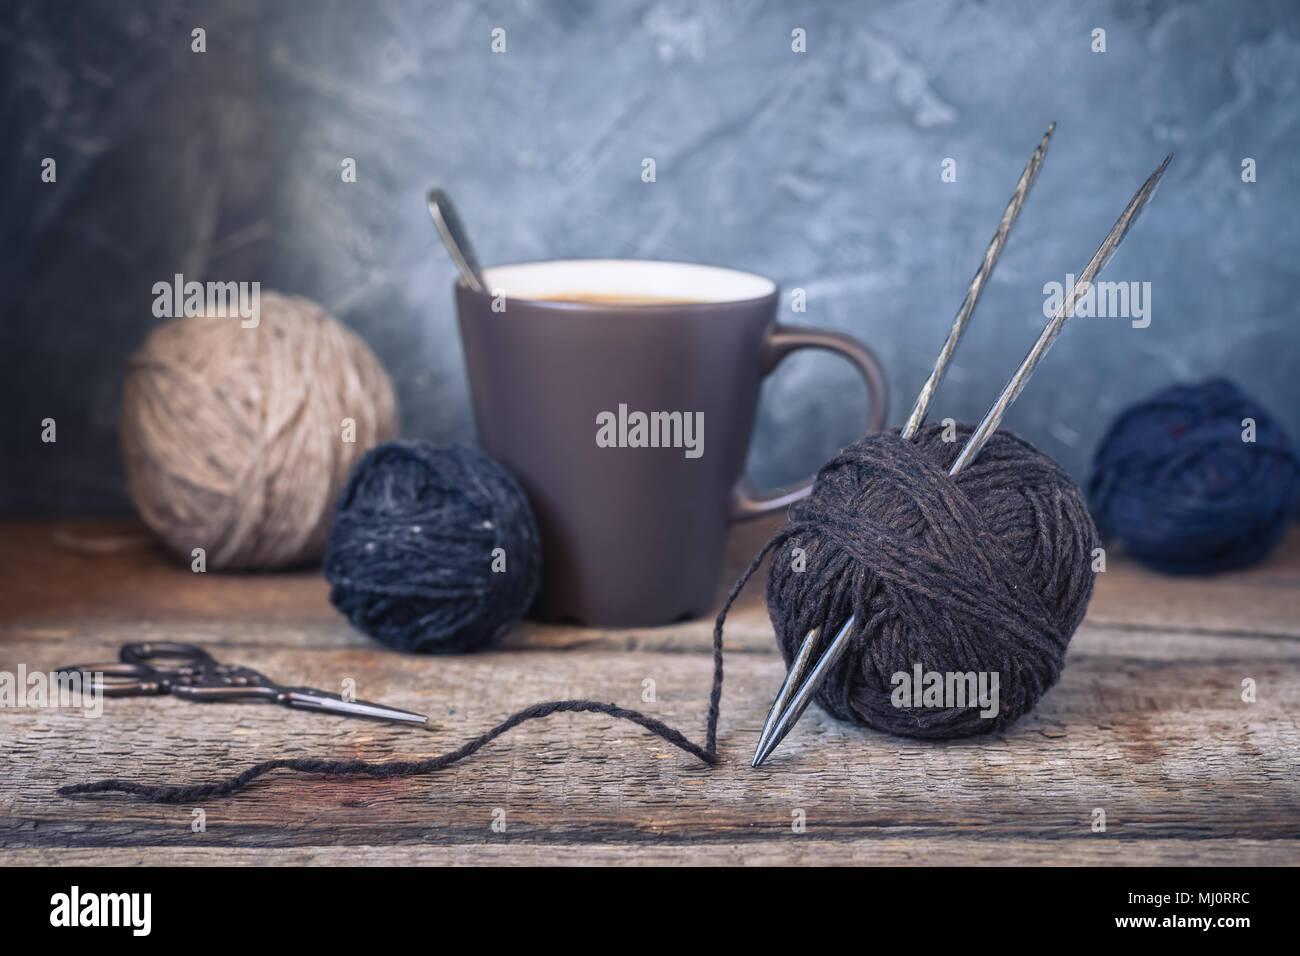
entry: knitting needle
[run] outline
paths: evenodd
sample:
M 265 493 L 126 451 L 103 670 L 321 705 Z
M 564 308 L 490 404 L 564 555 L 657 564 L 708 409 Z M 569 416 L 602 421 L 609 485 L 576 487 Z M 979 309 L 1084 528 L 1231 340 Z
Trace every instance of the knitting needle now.
M 961 450 L 950 471 L 954 475 L 976 457 L 997 428 L 1004 414 L 1022 391 L 1039 362 L 1051 347 L 1073 310 L 1079 298 L 1088 291 L 1092 282 L 1108 262 L 1154 193 L 1172 157 L 1170 152 L 1135 195 L 1079 277 L 1067 298 L 1063 301 L 1030 350 L 1025 359 L 1008 381 L 1000 394 Z
M 1012 196 L 1003 213 L 996 231 L 987 248 L 982 261 L 970 284 L 944 344 L 927 379 L 923 384 L 899 437 L 909 441 L 924 423 L 929 405 L 941 383 L 948 364 L 982 293 L 999 259 L 1011 230 L 1019 216 L 1025 201 L 1039 174 L 1056 125 L 1052 121 L 1024 168 Z
M 1053 344 L 1065 322 L 1073 313 L 1074 306 L 1110 259 L 1151 198 L 1172 157 L 1172 152 L 1162 162 L 1132 198 L 1080 276 L 1070 294 L 1062 303 L 1022 362 L 959 453 L 949 471 L 949 476 L 955 476 L 975 458 L 997 428 L 1004 414 L 1022 390 L 1039 362 Z M 807 645 L 817 631 L 812 631 L 797 656 L 786 683 L 798 688 L 787 694 L 784 685 L 777 701 L 786 696 L 791 699 L 776 719 L 771 716 L 751 765 L 760 766 L 794 726 L 833 667 L 847 650 L 854 619 L 852 615 L 838 631 L 827 649 L 804 676 L 813 653 Z
M 1010 233 L 1039 174 L 1056 125 L 1052 121 L 1024 168 L 979 266 L 969 285 L 946 340 L 938 355 L 931 371 L 920 391 L 900 435 L 905 440 L 911 440 L 924 422 L 931 401 L 941 382 L 961 336 L 998 261 Z M 814 652 L 819 644 L 822 630 L 819 626 L 809 631 L 769 712 L 756 749 L 752 766 L 758 767 L 775 745 L 772 735 L 783 714 L 790 713 L 789 705 L 800 685 L 800 679 L 814 663 Z M 853 622 L 851 618 L 833 640 L 826 654 L 821 657 L 820 666 L 824 671 L 836 662 L 847 645 L 846 635 Z M 819 685 L 822 670 L 814 669 L 812 676 Z M 796 713 L 786 726 L 791 726 L 799 717 Z

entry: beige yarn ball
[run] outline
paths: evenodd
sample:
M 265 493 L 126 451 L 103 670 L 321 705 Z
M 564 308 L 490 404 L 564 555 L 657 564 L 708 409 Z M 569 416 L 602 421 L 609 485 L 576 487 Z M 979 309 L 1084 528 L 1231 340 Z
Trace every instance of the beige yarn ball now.
M 396 406 L 391 380 L 367 344 L 314 303 L 301 297 L 261 292 L 259 324 L 246 329 L 238 316 L 176 318 L 155 329 L 127 366 L 120 426 L 129 495 L 145 523 L 175 552 L 189 562 L 194 547 L 205 549 L 207 567 L 214 569 L 275 569 L 304 563 L 322 556 L 333 504 L 354 465 L 370 447 L 395 436 Z M 345 441 L 345 418 L 355 421 L 355 442 Z

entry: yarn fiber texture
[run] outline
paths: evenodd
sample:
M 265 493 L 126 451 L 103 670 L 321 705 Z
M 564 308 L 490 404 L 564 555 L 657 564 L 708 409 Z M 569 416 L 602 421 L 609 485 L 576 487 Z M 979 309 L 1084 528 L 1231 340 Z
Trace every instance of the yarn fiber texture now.
M 430 653 L 457 653 L 479 649 L 491 643 L 528 610 L 539 585 L 541 560 L 540 536 L 530 505 L 514 477 L 480 450 L 464 446 L 438 447 L 422 442 L 390 442 L 372 449 L 355 468 L 334 509 L 324 569 L 334 606 L 364 633 L 399 650 Z
M 1104 539 L 1120 539 L 1132 555 L 1151 568 L 1173 574 L 1201 574 L 1243 568 L 1262 560 L 1279 542 L 1290 523 L 1300 485 L 1300 463 L 1290 437 L 1268 411 L 1229 380 L 1218 378 L 1195 384 L 1179 384 L 1160 391 L 1124 411 L 1110 428 L 1095 453 L 1088 491 L 1092 512 Z M 1243 441 L 1247 417 L 1255 421 L 1255 442 Z
M 959 425 L 956 442 L 944 442 L 942 427 L 928 426 L 911 442 L 893 433 L 874 434 L 848 447 L 821 468 L 810 496 L 791 507 L 789 525 L 773 539 L 767 591 L 769 614 L 788 665 L 811 628 L 823 625 L 836 628 L 852 614 L 856 620 L 849 647 L 815 698 L 832 715 L 901 736 L 947 739 L 997 731 L 1032 709 L 1059 677 L 1069 641 L 1084 615 L 1095 583 L 1090 556 L 1098 538 L 1081 491 L 1058 465 L 1027 442 L 1005 431 L 996 432 L 973 463 L 952 479 L 946 472 L 972 428 Z M 895 674 L 906 674 L 910 685 L 918 664 L 922 672 L 998 674 L 999 698 L 996 715 L 983 718 L 979 706 L 894 706 Z M 796 571 L 791 548 L 803 548 L 807 567 Z
M 171 550 L 189 562 L 193 548 L 204 548 L 208 569 L 276 569 L 320 559 L 326 541 L 330 509 L 350 470 L 366 448 L 395 434 L 396 407 L 392 385 L 379 361 L 361 339 L 308 299 L 265 291 L 260 294 L 260 321 L 245 329 L 238 317 L 189 317 L 174 319 L 156 328 L 128 363 L 119 424 L 128 492 L 140 516 Z M 344 419 L 355 422 L 355 441 L 346 441 Z

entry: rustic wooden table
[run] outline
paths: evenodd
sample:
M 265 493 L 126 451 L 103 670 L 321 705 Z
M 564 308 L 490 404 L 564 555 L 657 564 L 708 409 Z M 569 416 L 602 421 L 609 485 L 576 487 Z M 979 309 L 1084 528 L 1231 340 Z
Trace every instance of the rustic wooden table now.
M 150 549 L 100 556 L 75 553 L 56 543 L 65 529 L 78 536 L 123 530 L 123 524 L 0 524 L 0 671 L 45 670 L 73 661 L 112 659 L 123 642 L 152 639 L 189 641 L 284 681 L 335 689 L 351 677 L 360 696 L 431 714 L 437 728 L 429 732 L 256 705 L 199 705 L 170 698 L 108 699 L 98 720 L 71 709 L 0 707 L 0 864 L 284 863 L 668 863 L 1295 864 L 1300 852 L 1300 531 L 1262 567 L 1200 581 L 1161 578 L 1112 555 L 1059 683 L 1031 716 L 990 739 L 942 744 L 899 739 L 833 721 L 814 707 L 763 770 L 751 770 L 748 757 L 783 671 L 755 580 L 727 626 L 720 765 L 713 770 L 626 722 L 592 714 L 558 715 L 525 725 L 461 764 L 430 777 L 341 781 L 279 771 L 235 796 L 194 807 L 153 805 L 113 796 L 74 800 L 54 795 L 58 785 L 115 776 L 154 782 L 197 782 L 225 777 L 272 755 L 411 760 L 448 750 L 532 701 L 591 696 L 648 711 L 702 741 L 710 672 L 710 621 L 620 631 L 522 625 L 496 653 L 447 659 L 402 656 L 371 643 L 334 613 L 318 574 L 246 575 L 194 574 Z M 728 582 L 772 528 L 759 524 L 739 529 L 730 544 Z M 1246 678 L 1257 683 L 1257 702 L 1241 700 Z M 655 701 L 641 702 L 645 680 L 654 680 Z M 206 830 L 194 831 L 195 809 L 206 811 Z M 1094 831 L 1097 809 L 1105 812 L 1105 832 Z

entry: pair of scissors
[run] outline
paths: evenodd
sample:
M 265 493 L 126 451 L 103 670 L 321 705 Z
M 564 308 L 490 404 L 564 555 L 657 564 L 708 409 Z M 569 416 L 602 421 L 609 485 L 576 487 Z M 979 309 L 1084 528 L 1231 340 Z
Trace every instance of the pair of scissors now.
M 170 694 L 186 700 L 201 701 L 270 702 L 293 708 L 345 716 L 369 718 L 428 725 L 427 716 L 367 701 L 349 698 L 314 688 L 281 686 L 257 671 L 245 667 L 220 663 L 201 647 L 176 642 L 148 642 L 122 645 L 118 662 L 67 666 L 57 669 L 58 674 L 80 674 L 89 679 L 89 690 L 110 697 Z

